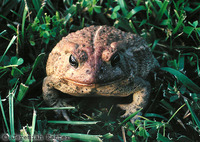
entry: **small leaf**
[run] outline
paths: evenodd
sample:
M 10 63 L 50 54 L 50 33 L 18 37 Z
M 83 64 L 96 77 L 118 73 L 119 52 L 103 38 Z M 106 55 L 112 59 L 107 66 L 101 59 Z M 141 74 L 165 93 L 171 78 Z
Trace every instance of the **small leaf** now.
M 157 134 L 157 138 L 155 138 L 159 141 L 164 142 L 173 142 L 171 140 L 166 137 L 165 137 L 159 133 Z
M 163 21 L 159 24 L 165 26 L 166 26 L 170 24 L 171 20 L 172 19 L 166 19 L 162 20 Z
M 101 13 L 101 6 L 95 6 L 94 9 L 95 12 L 97 13 Z
M 132 132 L 131 131 L 127 131 L 127 134 L 130 138 L 132 136 Z
M 17 65 L 19 65 L 23 64 L 24 60 L 21 58 L 20 57 L 17 61 Z
M 32 78 L 27 85 L 31 85 L 35 82 L 37 81 L 35 79 L 32 75 Z
M 41 29 L 45 30 L 46 28 L 46 24 L 43 24 L 39 27 L 41 27 Z
M 6 66 L 10 64 L 10 60 L 8 56 L 5 55 L 1 63 L 1 65 Z M 1 55 L 0 57 L 1 59 Z
M 113 12 L 116 12 L 120 10 L 120 6 L 119 5 L 115 7 L 114 6 Z
M 193 24 L 193 25 L 195 29 L 198 25 L 198 21 L 194 21 Z
M 35 46 L 35 42 L 33 41 L 29 41 L 31 46 Z
M 23 66 L 20 70 L 24 73 L 29 71 L 30 69 L 30 65 L 26 66 Z
M 200 28 L 196 28 L 196 30 L 200 37 Z
M 17 68 L 15 67 L 13 67 L 11 73 L 12 76 L 15 77 L 19 77 L 24 74 L 23 73 L 23 72 Z
M 179 100 L 179 96 L 178 95 L 174 95 L 170 97 L 170 102 L 175 102 L 178 98 Z
M 183 84 L 180 89 L 180 93 L 183 94 L 186 92 L 186 88 Z
M 139 130 L 138 135 L 143 137 L 146 138 L 150 136 L 150 134 L 146 131 L 147 130 L 142 127 L 139 127 Z
M 43 38 L 43 40 L 42 41 L 46 44 L 50 43 L 49 42 L 50 38 Z
M 47 31 L 46 30 L 43 34 L 44 39 L 45 38 L 49 38 L 50 37 L 50 33 Z
M 18 58 L 15 56 L 10 59 L 10 64 L 13 65 L 17 65 Z
M 11 87 L 15 85 L 16 83 L 17 81 L 18 83 L 18 79 L 17 78 L 13 78 L 9 80 L 9 86 L 11 86 Z
M 92 15 L 93 13 L 93 7 L 90 7 L 88 10 L 89 14 Z
M 111 19 L 116 19 L 117 17 L 117 13 L 115 12 L 113 12 L 111 16 Z
M 135 136 L 133 134 L 131 138 L 132 142 L 138 142 Z
M 56 36 L 56 32 L 51 32 L 51 36 L 55 38 Z
M 190 26 L 185 26 L 183 30 L 184 33 L 188 34 L 189 37 L 192 32 L 193 32 L 194 28 Z
M 197 103 L 200 99 L 200 94 L 192 93 L 190 93 L 190 95 L 195 102 Z

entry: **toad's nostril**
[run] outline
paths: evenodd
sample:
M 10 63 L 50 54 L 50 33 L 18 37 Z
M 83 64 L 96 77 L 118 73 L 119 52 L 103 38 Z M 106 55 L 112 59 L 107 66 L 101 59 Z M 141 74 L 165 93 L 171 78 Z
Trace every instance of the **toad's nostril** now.
M 92 72 L 90 70 L 86 70 L 86 74 L 90 74 Z
M 101 72 L 99 73 L 104 73 L 106 69 L 102 66 L 101 66 L 99 70 Z

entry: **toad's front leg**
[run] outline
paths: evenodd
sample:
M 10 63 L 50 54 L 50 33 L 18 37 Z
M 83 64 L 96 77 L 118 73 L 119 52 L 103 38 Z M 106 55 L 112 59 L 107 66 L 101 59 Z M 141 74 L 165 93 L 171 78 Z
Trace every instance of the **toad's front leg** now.
M 136 82 L 133 87 L 133 88 L 137 88 L 134 90 L 136 90 L 133 94 L 133 99 L 131 103 L 127 104 L 118 104 L 118 105 L 121 109 L 125 110 L 125 114 L 122 115 L 122 117 L 126 117 L 137 111 L 142 108 L 145 108 L 148 103 L 148 101 L 151 89 L 150 83 L 140 78 L 139 77 L 136 81 Z M 135 116 L 132 120 L 137 119 L 137 116 Z M 140 115 L 142 114 L 141 112 Z
M 43 88 L 42 86 L 43 94 L 43 98 L 44 100 L 47 104 L 48 105 L 52 107 L 68 107 L 71 106 L 67 103 L 72 99 L 65 98 L 65 99 L 59 97 L 59 90 L 58 92 L 55 88 L 54 90 L 52 79 L 49 75 L 48 77 L 44 78 L 43 83 Z M 70 119 L 67 114 L 66 111 L 67 110 L 55 110 L 56 114 L 60 115 L 58 116 L 62 115 L 65 119 L 69 121 Z

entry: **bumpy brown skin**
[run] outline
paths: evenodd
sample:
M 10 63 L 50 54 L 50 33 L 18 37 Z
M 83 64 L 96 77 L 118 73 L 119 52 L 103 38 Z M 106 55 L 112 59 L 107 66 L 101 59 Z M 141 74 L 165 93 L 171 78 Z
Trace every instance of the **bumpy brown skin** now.
M 54 107 L 61 106 L 67 106 L 68 98 L 60 100 L 58 90 L 64 93 L 74 96 L 108 96 L 125 97 L 133 94 L 133 101 L 129 104 L 119 104 L 118 106 L 127 112 L 122 116 L 127 116 L 141 108 L 146 106 L 151 88 L 149 82 L 145 80 L 150 71 L 159 66 L 157 61 L 152 54 L 150 49 L 145 41 L 140 37 L 131 33 L 127 33 L 113 27 L 105 26 L 91 26 L 73 33 L 72 33 L 62 39 L 53 49 L 49 56 L 46 67 L 47 76 L 44 80 L 43 85 L 43 97 L 47 104 Z M 78 63 L 78 68 L 71 65 L 69 59 L 72 54 L 75 57 Z M 117 63 L 113 64 L 113 58 L 117 53 L 120 57 Z

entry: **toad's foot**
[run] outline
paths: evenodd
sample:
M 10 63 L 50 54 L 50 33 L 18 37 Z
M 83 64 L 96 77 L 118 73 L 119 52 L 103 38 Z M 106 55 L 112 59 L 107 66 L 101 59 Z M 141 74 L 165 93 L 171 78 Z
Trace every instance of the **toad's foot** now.
M 70 107 L 72 106 L 68 104 L 68 103 L 73 100 L 70 98 L 59 98 L 59 91 L 55 90 L 52 86 L 52 83 L 50 78 L 48 77 L 46 77 L 43 82 L 43 98 L 48 105 L 52 107 Z M 56 114 L 60 117 L 62 116 L 68 121 L 70 121 L 70 119 L 67 113 L 67 110 L 55 110 Z
M 143 108 L 147 105 L 150 91 L 150 84 L 147 82 L 145 82 L 145 87 L 143 87 L 133 94 L 133 101 L 131 103 L 127 104 L 118 104 L 117 106 L 121 108 L 121 109 L 126 111 L 125 112 L 121 117 L 125 117 L 129 116 L 142 108 Z M 142 114 L 142 112 L 140 112 L 131 120 L 136 120 L 140 114 L 141 116 Z

